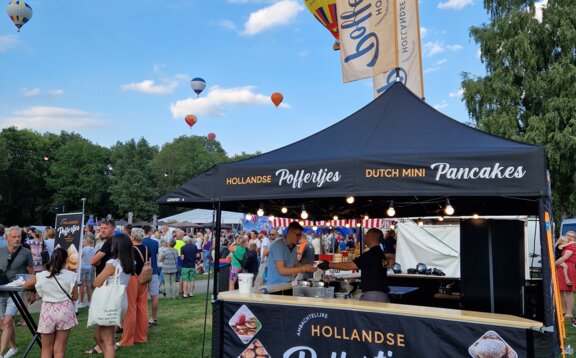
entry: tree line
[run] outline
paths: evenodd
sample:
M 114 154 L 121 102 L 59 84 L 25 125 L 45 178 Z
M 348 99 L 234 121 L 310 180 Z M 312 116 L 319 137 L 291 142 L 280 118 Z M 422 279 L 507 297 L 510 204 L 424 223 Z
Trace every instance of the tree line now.
M 156 199 L 216 164 L 248 158 L 259 153 L 228 156 L 218 141 L 198 136 L 181 136 L 160 147 L 152 145 L 144 138 L 118 142 L 109 148 L 95 144 L 78 134 L 63 131 L 59 134 L 47 133 L 42 134 L 31 130 L 11 127 L 0 131 L 0 223 L 7 225 L 15 224 L 26 225 L 53 225 L 55 213 L 82 211 L 82 198 L 85 198 L 85 213 L 100 218 L 110 214 L 115 218 L 126 218 L 129 212 L 133 212 L 134 220 L 150 220 L 155 213 L 161 216 L 174 214 L 177 209 L 155 205 Z

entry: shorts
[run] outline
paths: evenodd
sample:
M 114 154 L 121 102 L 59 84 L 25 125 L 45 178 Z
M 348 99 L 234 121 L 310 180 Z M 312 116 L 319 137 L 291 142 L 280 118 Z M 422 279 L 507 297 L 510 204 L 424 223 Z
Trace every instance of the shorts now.
M 75 307 L 73 302 L 67 299 L 66 301 L 53 303 L 49 302 L 43 302 L 41 308 L 39 319 L 37 333 L 50 334 L 56 331 L 62 331 L 70 329 L 78 324 L 75 312 Z
M 158 296 L 159 294 L 159 275 L 153 273 L 151 282 L 148 285 L 148 292 L 150 296 Z
M 181 271 L 181 280 L 184 282 L 190 282 L 194 281 L 196 273 L 196 272 L 195 268 L 185 268 L 183 267 Z
M 92 268 L 88 269 L 83 269 L 82 267 L 81 271 L 80 280 L 82 282 L 86 281 L 90 283 L 91 285 L 92 281 Z
M 239 268 L 230 267 L 230 271 L 229 278 L 230 281 L 237 281 L 238 275 L 238 274 L 242 272 L 242 270 L 243 269 Z
M 0 297 L 0 315 L 3 319 L 4 316 L 8 316 L 15 317 L 17 313 L 17 308 L 14 302 L 10 296 L 5 296 L 7 297 Z M 19 294 L 24 300 L 24 294 L 21 292 Z

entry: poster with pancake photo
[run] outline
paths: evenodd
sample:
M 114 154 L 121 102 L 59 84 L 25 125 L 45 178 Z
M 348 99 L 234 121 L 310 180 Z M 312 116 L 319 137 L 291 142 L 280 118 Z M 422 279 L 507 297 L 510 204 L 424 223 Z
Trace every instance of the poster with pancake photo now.
M 518 358 L 518 355 L 512 347 L 493 330 L 490 330 L 485 333 L 475 342 L 469 347 L 469 354 L 475 358 Z
M 81 213 L 71 213 L 57 214 L 55 227 L 56 233 L 55 244 L 55 248 L 60 247 L 66 249 L 68 254 L 67 265 L 67 269 L 73 271 L 78 272 L 81 252 L 81 246 L 83 237 L 84 215 Z
M 229 321 L 229 325 L 231 329 L 235 332 L 239 339 L 245 344 L 249 342 L 256 334 L 260 330 L 262 326 L 261 322 L 255 316 L 246 305 L 242 305 L 231 318 Z

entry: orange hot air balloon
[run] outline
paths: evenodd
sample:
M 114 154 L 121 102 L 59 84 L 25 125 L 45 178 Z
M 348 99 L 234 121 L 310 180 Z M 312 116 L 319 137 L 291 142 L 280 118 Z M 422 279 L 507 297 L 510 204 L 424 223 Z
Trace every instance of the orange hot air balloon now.
M 214 140 L 216 137 L 217 136 L 213 133 L 209 133 L 207 137 L 209 138 L 207 139 Z
M 189 126 L 191 128 L 195 125 L 197 121 L 197 117 L 194 115 L 190 115 L 192 114 L 185 116 L 185 121 Z
M 281 103 L 283 100 L 283 95 L 280 93 L 276 92 L 271 95 L 271 99 L 275 106 L 278 107 Z

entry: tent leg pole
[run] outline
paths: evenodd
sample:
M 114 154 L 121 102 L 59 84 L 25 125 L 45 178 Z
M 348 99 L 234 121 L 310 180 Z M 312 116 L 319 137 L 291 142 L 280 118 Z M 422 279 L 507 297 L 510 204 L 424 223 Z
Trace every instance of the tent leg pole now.
M 217 202 L 216 213 L 214 239 L 215 243 L 214 248 L 215 252 L 214 257 L 214 272 L 213 295 L 213 299 L 214 303 L 217 299 L 218 293 L 219 259 L 220 261 L 221 236 L 221 205 L 220 201 Z

